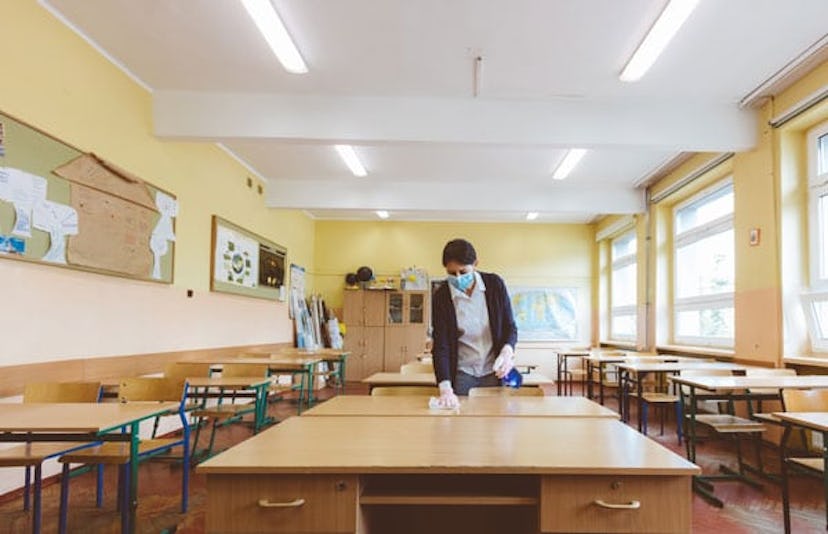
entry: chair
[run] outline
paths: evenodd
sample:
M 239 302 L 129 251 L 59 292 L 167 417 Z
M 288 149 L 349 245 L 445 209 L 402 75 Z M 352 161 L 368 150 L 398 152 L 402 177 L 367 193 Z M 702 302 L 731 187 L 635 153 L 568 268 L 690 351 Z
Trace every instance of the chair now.
M 384 386 L 380 387 L 374 387 L 371 391 L 371 396 L 440 396 L 439 388 L 435 387 L 411 386 Z
M 791 431 L 791 426 L 786 424 L 781 444 L 782 470 L 782 484 L 783 514 L 785 533 L 790 533 L 790 509 L 789 474 L 790 470 L 824 479 L 825 475 L 824 470 L 825 461 L 823 457 L 817 457 L 797 456 L 787 457 L 786 453 Z M 815 390 L 800 390 L 782 389 L 782 398 L 784 412 L 823 412 L 828 411 L 828 390 L 823 389 Z M 825 494 L 826 515 L 828 513 L 828 490 Z M 823 444 L 823 448 L 827 445 Z
M 40 531 L 41 506 L 42 463 L 46 460 L 77 449 L 94 445 L 89 443 L 59 442 L 32 442 L 0 450 L 0 467 L 25 467 L 24 480 L 23 509 L 29 511 L 32 479 L 31 471 L 34 467 L 34 490 L 33 531 Z M 82 402 L 96 403 L 100 401 L 101 386 L 99 382 L 53 383 L 29 383 L 24 386 L 23 403 L 69 403 Z
M 415 361 L 404 364 L 400 367 L 400 373 L 404 375 L 411 374 L 433 373 L 434 371 L 433 364 Z
M 168 452 L 175 447 L 182 447 L 182 483 L 181 512 L 186 513 L 188 506 L 189 476 L 189 441 L 190 431 L 184 410 L 186 401 L 186 383 L 176 379 L 139 377 L 125 379 L 120 382 L 118 400 L 122 403 L 145 401 L 178 402 L 176 413 L 182 426 L 182 433 L 180 437 L 164 438 L 154 438 L 140 441 L 138 449 L 138 461 L 161 455 Z M 122 528 L 129 524 L 130 503 L 128 502 L 130 482 L 130 443 L 118 442 L 105 442 L 105 443 L 65 454 L 58 459 L 63 464 L 58 531 L 63 534 L 67 531 L 70 467 L 71 463 L 97 465 L 99 472 L 96 501 L 99 506 L 102 499 L 102 479 L 100 475 L 103 465 L 116 465 L 120 467 L 118 501 L 121 513 Z
M 665 422 L 666 408 L 672 404 L 675 412 L 677 441 L 681 445 L 683 437 L 683 408 L 680 397 L 675 391 L 671 392 L 669 383 L 662 379 L 658 380 L 653 379 L 645 380 L 641 383 L 642 388 L 641 399 L 642 412 L 640 415 L 642 423 L 642 431 L 644 435 L 648 435 L 649 410 L 650 405 L 654 405 L 659 408 L 660 416 L 660 434 L 663 435 Z M 634 363 L 638 361 L 647 361 L 640 358 L 634 356 L 625 358 L 625 362 Z M 637 392 L 629 392 L 628 395 L 632 397 L 637 396 Z
M 205 452 L 206 457 L 212 455 L 217 428 L 241 419 L 244 415 L 256 412 L 256 402 L 237 403 L 235 394 L 231 395 L 228 403 L 224 402 L 225 398 L 222 392 L 219 397 L 216 405 L 210 406 L 203 404 L 192 412 L 193 417 L 199 419 L 193 442 L 194 456 L 197 449 L 201 426 L 201 420 L 212 420 L 209 445 Z M 260 378 L 269 376 L 269 365 L 265 363 L 261 364 L 223 364 L 222 377 L 243 377 Z
M 510 397 L 514 396 L 519 397 L 544 397 L 544 391 L 539 387 L 525 387 L 521 388 L 501 387 L 476 387 L 470 389 L 468 393 L 468 397 L 497 397 L 501 396 L 506 397 Z

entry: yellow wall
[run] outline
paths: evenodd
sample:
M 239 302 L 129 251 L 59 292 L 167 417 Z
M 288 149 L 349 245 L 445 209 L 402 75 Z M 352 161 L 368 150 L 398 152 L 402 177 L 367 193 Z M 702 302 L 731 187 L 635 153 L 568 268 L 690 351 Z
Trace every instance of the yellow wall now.
M 582 314 L 587 325 L 591 324 L 594 229 L 592 225 L 452 223 L 402 222 L 387 221 L 368 222 L 316 221 L 315 286 L 333 308 L 341 306 L 345 275 L 363 265 L 371 266 L 376 276 L 399 276 L 400 268 L 414 266 L 426 268 L 430 276 L 442 277 L 445 273 L 441 262 L 443 245 L 452 238 L 461 237 L 470 240 L 477 250 L 480 270 L 499 273 L 510 286 L 562 286 L 579 288 Z M 590 342 L 590 332 L 583 332 L 585 342 Z
M 26 294 L 36 301 L 41 272 L 66 285 L 84 284 L 93 279 L 112 292 L 111 300 L 134 299 L 136 314 L 152 313 L 155 319 L 147 321 L 145 316 L 118 318 L 122 322 L 134 322 L 147 329 L 142 336 L 152 338 L 156 330 L 161 338 L 146 343 L 136 331 L 134 338 L 121 339 L 117 354 L 190 348 L 193 342 L 206 346 L 290 340 L 290 329 L 284 304 L 209 294 L 211 217 L 213 213 L 287 247 L 290 261 L 307 266 L 313 265 L 314 222 L 300 212 L 265 209 L 262 196 L 247 187 L 247 171 L 215 145 L 203 143 L 165 142 L 153 137 L 151 121 L 151 96 L 35 2 L 3 2 L 0 31 L 9 47 L 0 67 L 0 104 L 2 110 L 85 151 L 92 151 L 177 196 L 181 207 L 176 223 L 174 286 L 163 286 L 66 271 L 0 260 L 0 280 L 18 279 L 18 283 L 29 284 Z M 61 350 L 40 345 L 37 339 L 21 338 L 17 352 L 5 351 L 0 364 L 98 353 L 80 337 L 62 340 Z M 169 315 L 166 309 L 187 309 L 181 300 L 186 288 L 194 289 L 201 305 L 223 310 L 233 321 L 221 323 L 225 316 L 215 317 L 216 325 L 238 324 L 238 329 L 225 328 L 201 338 L 198 326 L 189 330 L 187 316 Z M 84 308 L 84 303 L 61 303 L 60 291 L 43 300 L 75 311 L 69 322 L 83 327 L 83 334 L 104 326 L 109 327 L 113 310 Z M 46 322 L 12 317 L 13 309 L 5 307 L 0 320 L 19 322 L 33 333 Z M 181 336 L 164 325 L 175 324 Z

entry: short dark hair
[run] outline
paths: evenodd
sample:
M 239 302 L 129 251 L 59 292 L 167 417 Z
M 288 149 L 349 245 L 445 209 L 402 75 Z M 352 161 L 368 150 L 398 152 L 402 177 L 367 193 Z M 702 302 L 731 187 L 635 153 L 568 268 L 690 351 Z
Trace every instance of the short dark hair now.
M 458 238 L 450 241 L 444 246 L 442 260 L 443 266 L 446 266 L 451 260 L 463 265 L 473 265 L 477 260 L 476 252 L 472 244 L 468 241 L 464 239 Z

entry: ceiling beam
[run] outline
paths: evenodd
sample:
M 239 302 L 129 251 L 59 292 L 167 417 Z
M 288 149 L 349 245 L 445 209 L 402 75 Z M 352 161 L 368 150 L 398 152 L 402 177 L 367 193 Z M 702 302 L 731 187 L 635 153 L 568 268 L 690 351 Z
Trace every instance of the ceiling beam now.
M 466 143 L 598 148 L 603 147 L 623 147 L 678 151 L 741 151 L 753 148 L 756 141 L 756 116 L 753 110 L 739 109 L 736 103 L 701 103 L 684 100 L 604 100 L 562 99 L 550 101 L 522 101 L 436 98 L 401 98 L 194 92 L 182 91 L 155 91 L 152 97 L 155 135 L 167 138 L 222 141 L 237 138 L 257 138 L 348 143 L 417 142 Z
M 301 205 L 304 209 L 414 210 L 518 212 L 529 211 L 579 214 L 585 212 L 613 214 L 639 213 L 645 210 L 644 192 L 627 186 L 607 184 L 595 189 L 557 183 L 518 185 L 510 195 L 504 196 L 503 185 L 482 183 L 472 184 L 452 181 L 379 183 L 363 179 L 351 179 L 334 182 L 327 180 L 272 180 L 268 181 L 265 203 L 270 208 L 294 208 Z

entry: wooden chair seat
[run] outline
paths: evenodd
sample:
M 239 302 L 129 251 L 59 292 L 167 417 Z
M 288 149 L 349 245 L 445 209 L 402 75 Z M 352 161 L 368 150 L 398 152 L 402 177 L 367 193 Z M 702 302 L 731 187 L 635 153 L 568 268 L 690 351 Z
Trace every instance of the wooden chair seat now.
M 197 409 L 193 411 L 193 417 L 203 417 L 221 419 L 225 419 L 249 413 L 255 410 L 255 403 L 249 402 L 250 403 L 227 404 L 223 404 Z
M 824 472 L 824 458 L 806 457 L 792 457 L 785 459 L 789 462 L 801 467 L 820 473 Z
M 727 414 L 698 414 L 696 417 L 696 423 L 707 425 L 719 433 L 752 433 L 763 432 L 767 429 L 762 423 L 744 418 Z
M 97 446 L 79 450 L 65 454 L 59 459 L 60 462 L 65 463 L 104 464 L 123 464 L 129 461 L 130 455 L 130 446 L 128 443 L 108 442 Z M 139 455 L 145 455 L 154 451 L 162 450 L 166 447 L 172 447 L 181 444 L 181 439 L 177 438 L 167 439 L 158 438 L 140 441 L 138 451 Z
M 0 450 L 0 467 L 13 467 L 34 466 L 47 459 L 78 448 L 88 447 L 90 443 L 78 442 L 35 442 L 27 444 L 18 445 L 8 449 Z
M 642 395 L 643 400 L 648 403 L 661 404 L 670 404 L 680 401 L 680 396 L 666 393 L 652 392 L 644 392 Z

